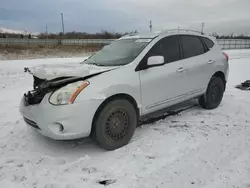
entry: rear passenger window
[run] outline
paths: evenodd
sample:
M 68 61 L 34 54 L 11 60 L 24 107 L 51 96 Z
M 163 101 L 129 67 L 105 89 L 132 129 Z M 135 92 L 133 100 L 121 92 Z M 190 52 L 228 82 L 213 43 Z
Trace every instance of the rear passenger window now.
M 201 41 L 198 37 L 194 36 L 180 36 L 180 37 L 182 44 L 184 58 L 187 58 L 199 55 L 204 53 L 205 52 L 204 47 Z
M 214 46 L 214 44 L 210 39 L 202 37 L 202 39 L 209 50 L 210 49 Z

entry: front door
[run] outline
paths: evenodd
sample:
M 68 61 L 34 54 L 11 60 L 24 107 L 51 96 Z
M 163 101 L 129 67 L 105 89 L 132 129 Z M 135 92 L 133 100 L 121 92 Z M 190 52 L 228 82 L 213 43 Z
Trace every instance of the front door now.
M 179 100 L 185 96 L 186 91 L 183 90 L 183 84 L 185 84 L 185 70 L 182 65 L 180 59 L 181 61 L 180 46 L 176 36 L 169 36 L 158 41 L 151 49 L 142 61 L 141 63 L 147 63 L 148 58 L 152 56 L 164 56 L 164 64 L 160 66 L 151 67 L 147 69 L 139 71 L 141 86 L 142 100 L 142 104 L 143 114 L 147 114 L 161 109 L 174 104 Z

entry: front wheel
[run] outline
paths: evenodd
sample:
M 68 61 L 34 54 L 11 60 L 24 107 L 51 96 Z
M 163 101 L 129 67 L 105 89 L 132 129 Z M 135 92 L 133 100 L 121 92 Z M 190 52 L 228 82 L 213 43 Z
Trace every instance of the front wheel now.
M 128 100 L 124 99 L 115 99 L 106 104 L 99 112 L 96 117 L 93 124 L 93 137 L 97 142 L 101 148 L 108 150 L 114 150 L 119 148 L 128 144 L 132 137 L 135 131 L 137 124 L 137 114 L 135 108 Z
M 220 104 L 222 100 L 225 88 L 225 86 L 222 79 L 218 77 L 212 77 L 210 81 L 206 92 L 204 95 L 199 98 L 199 103 L 203 108 L 208 109 L 213 109 L 217 108 Z

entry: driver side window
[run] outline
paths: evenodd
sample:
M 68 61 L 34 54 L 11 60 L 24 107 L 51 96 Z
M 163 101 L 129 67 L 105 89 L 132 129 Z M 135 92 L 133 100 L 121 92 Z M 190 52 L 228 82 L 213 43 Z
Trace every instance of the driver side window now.
M 180 60 L 181 58 L 180 48 L 179 45 L 177 36 L 170 36 L 165 38 L 164 38 L 157 42 L 152 48 L 149 53 L 149 56 L 147 57 L 154 56 L 163 56 L 165 61 L 165 63 L 169 63 Z
M 161 40 L 156 43 L 151 49 L 149 52 L 148 57 L 155 56 L 164 56 L 165 58 L 164 51 L 164 46 L 163 42 L 164 42 L 162 38 Z

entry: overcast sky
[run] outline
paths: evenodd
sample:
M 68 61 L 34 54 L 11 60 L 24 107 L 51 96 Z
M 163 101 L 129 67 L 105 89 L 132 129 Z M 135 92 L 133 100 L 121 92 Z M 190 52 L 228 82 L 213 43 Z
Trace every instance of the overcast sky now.
M 60 13 L 64 12 L 65 31 L 76 31 L 97 32 L 103 30 L 122 32 L 134 30 L 143 31 L 148 31 L 149 20 L 153 20 L 153 29 L 158 30 L 170 28 L 177 28 L 178 26 L 186 28 L 201 29 L 201 23 L 205 22 L 205 32 L 232 33 L 245 33 L 250 34 L 250 0 L 1 0 L 0 5 L 0 28 L 3 27 L 12 29 L 25 30 L 35 32 L 43 32 L 47 24 L 50 32 L 61 32 L 61 26 Z

